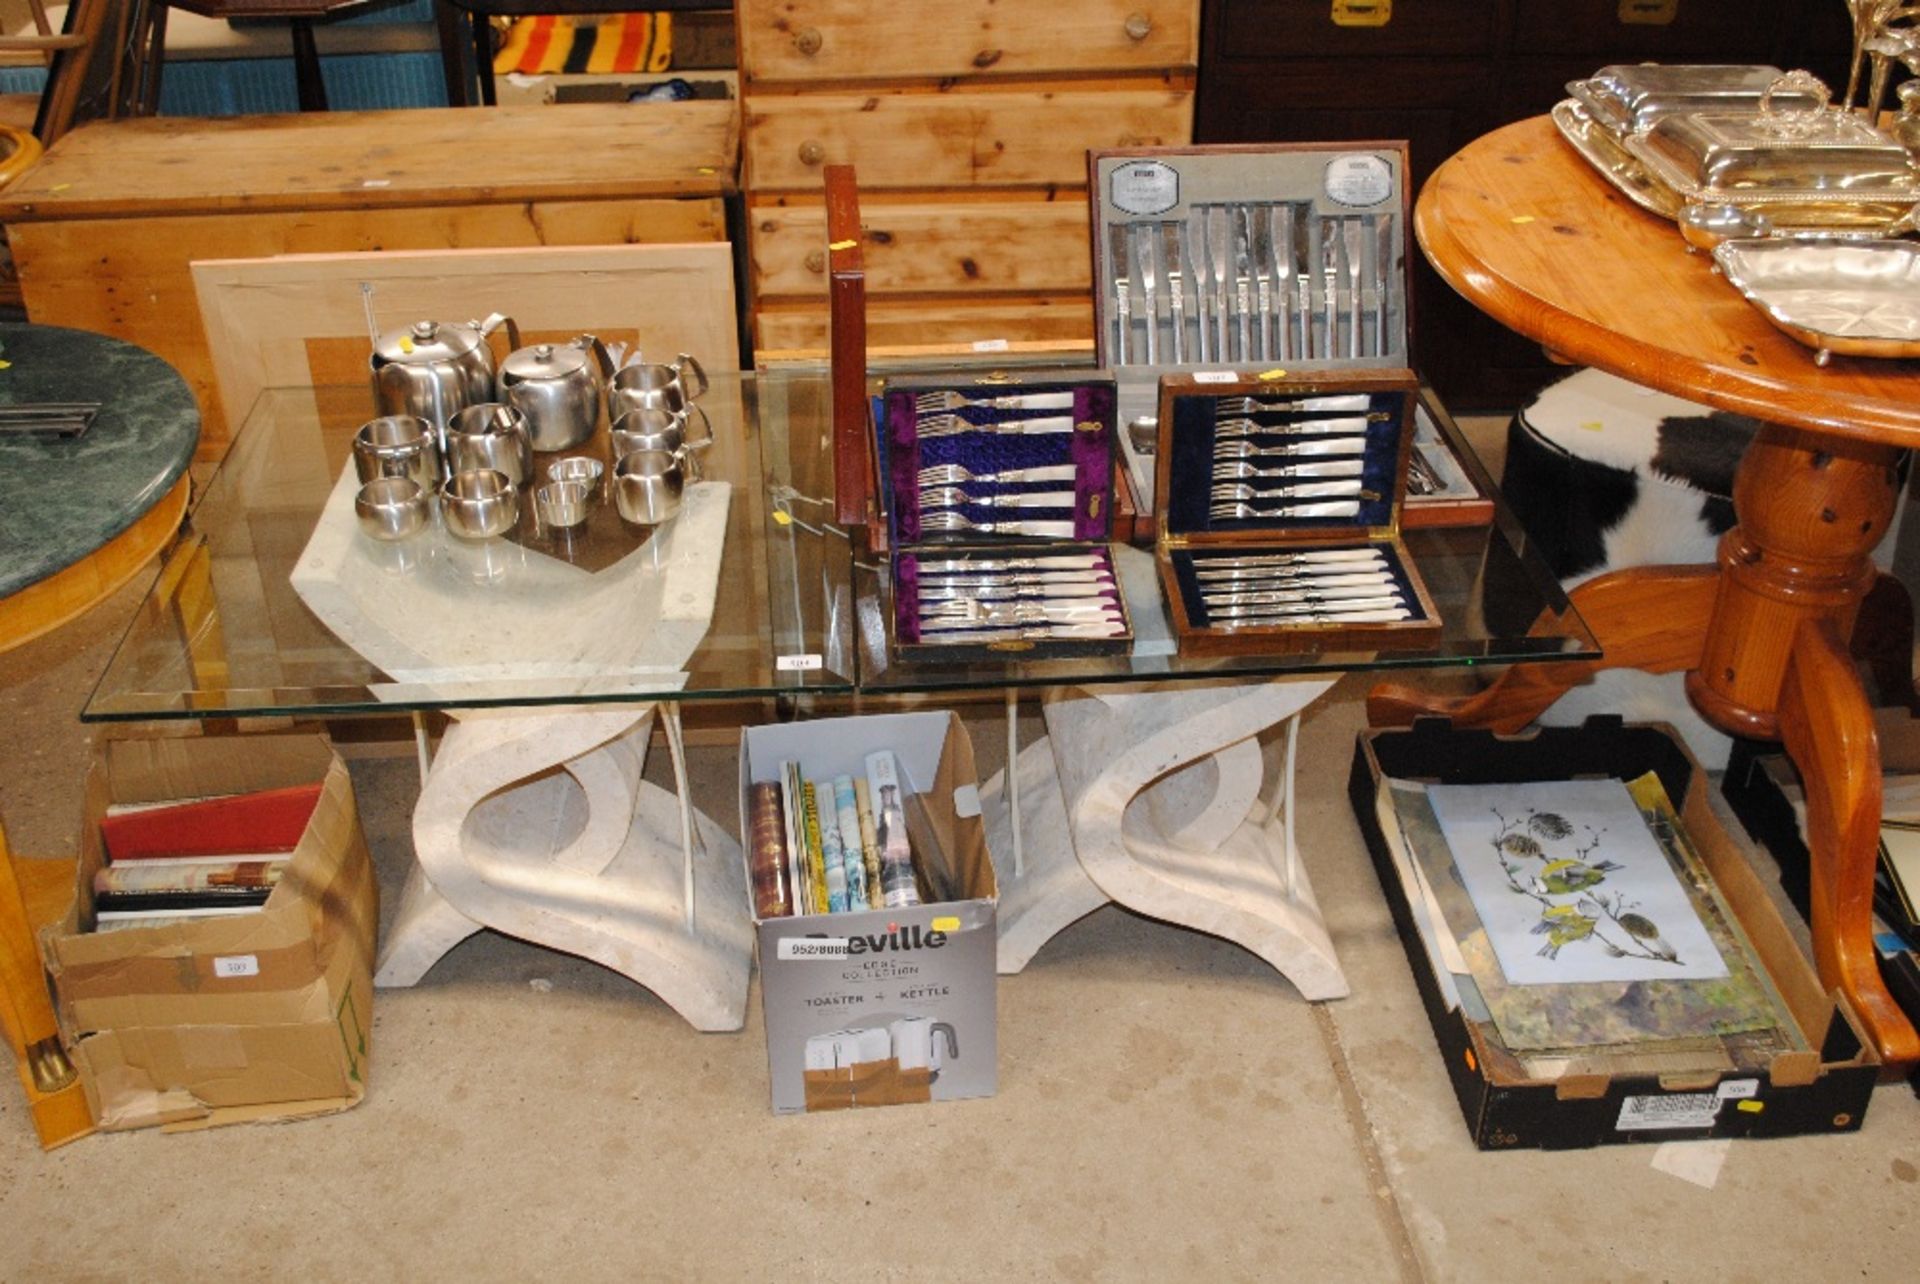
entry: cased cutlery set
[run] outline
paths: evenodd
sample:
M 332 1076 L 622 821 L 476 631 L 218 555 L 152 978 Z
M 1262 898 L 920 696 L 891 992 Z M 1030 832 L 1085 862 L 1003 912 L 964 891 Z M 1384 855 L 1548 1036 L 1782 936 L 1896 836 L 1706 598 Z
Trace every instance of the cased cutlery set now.
M 877 404 L 880 470 L 891 550 L 889 634 L 896 659 L 961 663 L 1009 650 L 1039 656 L 1127 652 L 1134 634 L 1109 547 L 1120 404 L 1130 400 L 1152 440 L 1154 550 L 1173 631 L 1183 654 L 1423 647 L 1439 635 L 1440 619 L 1398 537 L 1419 388 L 1408 366 L 1405 146 L 1318 145 L 1167 149 L 1090 156 L 1097 348 L 1109 375 L 1065 371 L 892 379 Z

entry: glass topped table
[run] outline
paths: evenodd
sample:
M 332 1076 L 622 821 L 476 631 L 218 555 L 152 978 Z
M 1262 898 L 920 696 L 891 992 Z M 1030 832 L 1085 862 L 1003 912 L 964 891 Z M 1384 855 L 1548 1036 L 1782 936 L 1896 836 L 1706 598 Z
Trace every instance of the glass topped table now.
M 885 644 L 885 564 L 831 525 L 830 385 L 819 367 L 717 378 L 703 401 L 716 437 L 678 517 L 649 531 L 627 525 L 604 503 L 577 536 L 522 525 L 508 537 L 473 546 L 433 528 L 399 545 L 373 542 L 354 527 L 350 436 L 371 411 L 364 387 L 272 390 L 256 406 L 81 716 L 96 722 L 445 710 L 452 716 L 414 812 L 415 867 L 381 953 L 379 984 L 412 985 L 456 942 L 485 926 L 599 960 L 641 982 L 702 1029 L 737 1029 L 743 1013 L 753 934 L 738 842 L 688 800 L 677 710 L 686 701 L 1044 687 L 1047 732 L 979 791 L 999 874 L 1000 970 L 1017 972 L 1056 931 L 1106 901 L 1236 940 L 1272 963 L 1311 1000 L 1348 991 L 1292 842 L 1294 716 L 1349 670 L 1592 658 L 1598 647 L 1505 510 L 1487 527 L 1403 533 L 1446 627 L 1423 651 L 1179 657 L 1148 553 L 1116 548 L 1137 641 L 1129 655 L 965 664 L 892 663 Z M 641 779 L 657 717 L 677 770 L 679 798 Z M 1261 736 L 1284 725 L 1283 760 L 1270 796 Z M 1487 619 L 1531 622 L 1512 636 L 1488 631 Z M 606 457 L 605 431 L 580 452 Z M 1500 584 L 1501 602 L 1482 603 L 1483 584 Z
M 542 535 L 527 520 L 510 539 L 476 548 L 435 531 L 401 545 L 345 539 L 353 573 L 417 590 L 422 606 L 446 613 L 446 629 L 480 638 L 450 660 L 421 655 L 400 674 L 383 670 L 328 628 L 291 584 L 300 558 L 349 463 L 352 432 L 370 412 L 365 388 L 276 389 L 265 393 L 193 512 L 166 575 L 141 609 L 81 716 L 88 722 L 150 720 L 688 700 L 1221 680 L 1376 669 L 1592 658 L 1599 649 L 1520 529 L 1503 510 L 1490 527 L 1408 531 L 1404 537 L 1445 623 L 1441 641 L 1421 651 L 1192 657 L 1174 655 L 1165 605 L 1152 575 L 1129 576 L 1125 587 L 1138 641 L 1130 655 L 967 664 L 891 663 L 878 625 L 885 576 L 880 563 L 825 525 L 831 485 L 827 384 L 817 371 L 779 371 L 753 376 L 718 376 L 705 401 L 720 443 L 704 460 L 706 477 L 732 485 L 713 620 L 682 666 L 654 670 L 606 647 L 590 657 L 487 649 L 488 613 L 536 593 L 557 619 L 596 600 L 608 577 L 648 575 L 646 535 L 602 504 L 581 536 Z M 1483 578 L 1530 600 L 1501 602 L 1496 617 L 1536 621 L 1525 634 L 1490 634 L 1480 595 Z M 568 574 L 557 586 L 540 572 L 558 567 Z

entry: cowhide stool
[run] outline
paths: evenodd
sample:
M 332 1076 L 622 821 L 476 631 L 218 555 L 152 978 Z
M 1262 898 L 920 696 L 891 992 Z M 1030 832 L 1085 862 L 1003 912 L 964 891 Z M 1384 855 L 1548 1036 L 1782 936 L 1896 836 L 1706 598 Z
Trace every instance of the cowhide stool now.
M 1642 565 L 1711 563 L 1721 535 L 1735 523 L 1731 493 L 1736 466 L 1759 425 L 1757 420 L 1707 408 L 1592 369 L 1578 369 L 1543 391 L 1509 425 L 1501 491 L 1535 545 L 1567 589 L 1604 572 Z M 1683 690 L 1682 676 L 1609 669 L 1562 698 L 1540 720 L 1546 724 L 1576 724 L 1595 712 L 1672 723 L 1704 766 L 1724 767 L 1732 741 L 1696 715 Z M 1529 621 L 1497 618 L 1498 568 L 1487 567 L 1488 624 L 1522 632 Z M 1874 553 L 1883 570 L 1890 566 L 1895 540 L 1891 534 Z

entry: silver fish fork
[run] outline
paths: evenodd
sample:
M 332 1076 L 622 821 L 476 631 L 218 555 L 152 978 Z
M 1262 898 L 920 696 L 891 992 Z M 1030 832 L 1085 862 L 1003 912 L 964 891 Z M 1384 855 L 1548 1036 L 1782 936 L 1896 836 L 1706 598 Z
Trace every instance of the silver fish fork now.
M 1366 442 L 1365 437 L 1344 437 L 1310 438 L 1277 444 L 1263 445 L 1243 437 L 1217 440 L 1214 450 L 1217 469 L 1223 461 L 1358 454 L 1364 454 Z
M 1076 495 L 1074 491 L 1056 491 L 976 495 L 957 487 L 922 487 L 919 496 L 922 509 L 946 509 L 970 506 L 1022 509 L 1026 508 L 1071 509 L 1075 507 Z
M 995 395 L 972 397 L 960 392 L 949 390 L 919 394 L 915 399 L 916 410 L 921 414 L 968 409 L 997 410 L 1019 410 L 1072 409 L 1074 396 L 1072 392 L 1037 394 Z
M 1362 459 L 1340 459 L 1305 462 L 1266 469 L 1239 460 L 1225 459 L 1216 461 L 1212 474 L 1214 481 L 1327 477 L 1357 477 L 1363 474 L 1366 460 Z
M 1263 488 L 1232 482 L 1216 482 L 1211 489 L 1215 501 L 1233 500 L 1257 503 L 1267 503 L 1293 499 L 1313 499 L 1346 496 L 1358 496 L 1366 499 L 1379 497 L 1362 489 L 1362 482 L 1356 479 L 1347 479 Z
M 961 485 L 969 482 L 983 484 L 1007 484 L 1053 482 L 1071 482 L 1077 479 L 1079 468 L 1072 464 L 1010 469 L 976 473 L 959 464 L 941 464 L 924 467 L 917 474 L 918 484 L 923 488 L 942 485 Z
M 984 423 L 978 423 L 955 414 L 945 414 L 931 417 L 916 424 L 916 435 L 921 440 L 973 432 L 1007 435 L 1065 433 L 1073 431 L 1075 422 L 1071 415 L 1042 417 Z
M 1068 520 L 1040 520 L 1020 519 L 976 521 L 956 511 L 935 511 L 924 514 L 921 519 L 922 530 L 943 531 L 958 531 L 993 534 L 1002 534 L 1063 539 L 1070 539 L 1076 534 L 1076 523 Z M 1357 513 L 1357 505 L 1350 505 L 1353 509 Z
M 1217 420 L 1214 426 L 1216 439 L 1223 437 L 1240 437 L 1264 434 L 1297 434 L 1364 433 L 1370 416 L 1344 416 L 1340 417 L 1275 423 L 1263 423 L 1250 418 L 1230 418 Z
M 1368 393 L 1302 397 L 1283 395 L 1260 396 L 1246 395 L 1216 398 L 1216 417 L 1234 417 L 1271 412 L 1309 412 L 1326 413 L 1365 412 L 1371 407 Z

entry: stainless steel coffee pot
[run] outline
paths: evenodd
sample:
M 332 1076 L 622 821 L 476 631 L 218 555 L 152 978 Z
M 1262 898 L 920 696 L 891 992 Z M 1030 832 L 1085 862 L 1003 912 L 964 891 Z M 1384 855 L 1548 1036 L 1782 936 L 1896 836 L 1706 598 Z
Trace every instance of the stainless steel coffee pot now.
M 502 364 L 498 381 L 499 398 L 518 408 L 527 418 L 533 450 L 544 452 L 570 449 L 590 439 L 597 424 L 603 389 L 613 374 L 613 363 L 602 342 L 592 335 L 582 335 L 564 345 L 540 344 L 512 352 Z
M 482 321 L 456 322 L 423 321 L 380 335 L 369 362 L 376 404 L 381 415 L 410 415 L 426 419 L 443 433 L 447 422 L 463 408 L 494 399 L 495 361 L 486 337 L 504 323 L 511 347 L 520 344 L 517 326 L 512 319 L 496 312 Z

